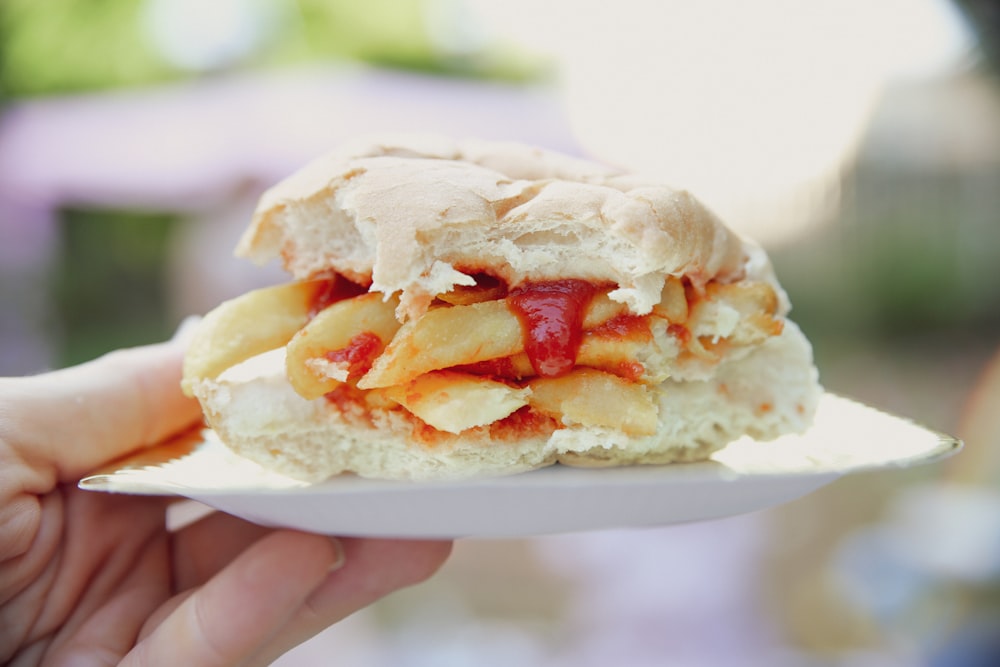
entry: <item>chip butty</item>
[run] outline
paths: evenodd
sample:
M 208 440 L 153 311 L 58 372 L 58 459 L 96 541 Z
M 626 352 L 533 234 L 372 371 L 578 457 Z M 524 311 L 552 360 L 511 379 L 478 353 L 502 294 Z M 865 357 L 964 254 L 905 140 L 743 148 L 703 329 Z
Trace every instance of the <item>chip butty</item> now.
M 418 136 L 366 141 L 338 148 L 265 192 L 236 253 L 262 264 L 278 257 L 291 276 L 286 284 L 255 290 L 219 305 L 200 323 L 185 359 L 183 389 L 202 403 L 207 422 L 230 448 L 263 465 L 301 479 L 320 480 L 342 473 L 389 479 L 440 479 L 517 473 L 548 465 L 611 466 L 699 461 L 742 435 L 761 440 L 807 429 L 821 392 L 809 342 L 787 316 L 790 306 L 763 249 L 729 229 L 690 193 L 585 160 L 519 144 Z

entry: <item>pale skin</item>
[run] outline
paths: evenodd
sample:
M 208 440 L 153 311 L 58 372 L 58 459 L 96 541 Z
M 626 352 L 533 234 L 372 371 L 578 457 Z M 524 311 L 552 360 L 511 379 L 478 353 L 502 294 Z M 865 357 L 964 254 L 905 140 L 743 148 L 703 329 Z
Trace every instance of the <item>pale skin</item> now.
M 177 531 L 167 531 L 165 517 L 170 499 L 79 491 L 75 483 L 89 471 L 132 450 L 151 445 L 195 423 L 201 414 L 197 403 L 184 397 L 179 389 L 182 342 L 175 342 L 119 351 L 83 365 L 27 378 L 0 378 L 0 663 L 15 665 L 227 665 L 264 665 L 327 627 L 396 590 L 425 580 L 441 566 L 450 552 L 451 542 L 340 538 L 265 528 L 216 512 Z

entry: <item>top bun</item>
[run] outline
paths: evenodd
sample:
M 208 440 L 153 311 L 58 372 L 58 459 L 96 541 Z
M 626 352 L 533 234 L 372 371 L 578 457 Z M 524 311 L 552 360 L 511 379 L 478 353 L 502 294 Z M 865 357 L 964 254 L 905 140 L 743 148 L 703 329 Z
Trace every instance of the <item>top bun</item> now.
M 400 296 L 399 319 L 419 317 L 436 295 L 473 283 L 475 274 L 490 274 L 513 287 L 523 282 L 571 278 L 618 285 L 609 295 L 637 314 L 647 314 L 659 300 L 667 275 L 686 276 L 695 287 L 713 280 L 727 282 L 749 277 L 774 282 L 762 251 L 732 232 L 690 194 L 595 163 L 516 143 L 477 141 L 458 142 L 437 137 L 412 136 L 392 140 L 368 141 L 348 145 L 309 164 L 265 193 L 235 253 L 261 263 L 280 256 L 286 269 L 301 280 L 336 272 L 386 295 Z

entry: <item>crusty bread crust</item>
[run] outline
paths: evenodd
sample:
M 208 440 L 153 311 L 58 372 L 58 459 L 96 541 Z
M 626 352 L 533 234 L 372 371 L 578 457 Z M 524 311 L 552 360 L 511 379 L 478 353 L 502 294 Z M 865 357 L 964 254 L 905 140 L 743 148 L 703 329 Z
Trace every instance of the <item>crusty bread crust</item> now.
M 417 136 L 385 141 L 368 141 L 346 146 L 315 161 L 264 193 L 249 228 L 237 247 L 237 254 L 263 263 L 279 256 L 297 280 L 335 271 L 385 294 L 399 294 L 401 320 L 421 315 L 434 296 L 473 282 L 470 273 L 487 272 L 514 286 L 524 281 L 575 278 L 619 285 L 610 297 L 629 305 L 633 312 L 644 315 L 657 303 L 667 275 L 684 275 L 696 285 L 715 279 L 726 282 L 746 277 L 749 269 L 766 274 L 769 268 L 759 249 L 734 234 L 689 193 L 617 171 L 596 163 L 514 143 L 475 141 L 457 142 L 441 138 Z

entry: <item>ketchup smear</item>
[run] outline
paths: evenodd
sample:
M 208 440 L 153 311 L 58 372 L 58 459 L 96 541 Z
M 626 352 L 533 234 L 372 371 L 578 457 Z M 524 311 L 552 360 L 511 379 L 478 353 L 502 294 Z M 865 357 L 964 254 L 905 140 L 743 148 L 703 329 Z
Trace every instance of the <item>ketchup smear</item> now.
M 348 366 L 348 378 L 357 378 L 368 372 L 382 348 L 382 339 L 374 333 L 369 331 L 364 331 L 352 337 L 346 347 L 326 352 L 325 357 L 333 363 L 346 362 Z
M 344 278 L 338 278 L 320 281 L 311 295 L 309 315 L 310 319 L 314 317 L 320 312 L 334 303 L 366 293 L 367 288 Z
M 510 357 L 502 357 L 494 359 L 456 366 L 455 371 L 464 372 L 476 375 L 507 379 L 522 379 Z
M 575 367 L 577 353 L 582 339 L 582 326 L 586 307 L 594 296 L 595 287 L 587 281 L 575 279 L 533 283 L 516 288 L 509 293 L 507 301 L 511 309 L 520 319 L 525 332 L 525 351 L 536 373 L 542 377 L 556 377 L 567 373 Z

